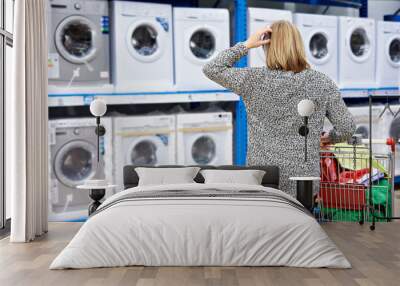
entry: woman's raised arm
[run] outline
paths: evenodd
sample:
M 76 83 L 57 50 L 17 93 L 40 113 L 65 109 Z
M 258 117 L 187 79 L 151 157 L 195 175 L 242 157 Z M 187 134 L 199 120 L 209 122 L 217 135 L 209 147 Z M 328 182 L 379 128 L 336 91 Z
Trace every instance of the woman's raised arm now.
M 235 93 L 240 95 L 245 88 L 246 79 L 249 74 L 249 68 L 240 68 L 234 67 L 234 63 L 242 57 L 247 54 L 248 50 L 243 43 L 239 43 L 234 46 L 219 53 L 213 60 L 206 64 L 203 68 L 203 72 L 208 78 L 226 88 L 231 90 Z
M 203 69 L 204 74 L 209 78 L 222 86 L 240 95 L 245 88 L 246 84 L 248 84 L 248 78 L 251 72 L 251 68 L 238 68 L 234 67 L 235 62 L 239 60 L 242 57 L 246 55 L 249 49 L 258 47 L 269 43 L 270 39 L 262 40 L 262 35 L 271 31 L 271 28 L 265 28 L 250 36 L 248 40 L 244 43 L 239 43 L 232 47 L 221 52 L 211 61 L 204 66 Z

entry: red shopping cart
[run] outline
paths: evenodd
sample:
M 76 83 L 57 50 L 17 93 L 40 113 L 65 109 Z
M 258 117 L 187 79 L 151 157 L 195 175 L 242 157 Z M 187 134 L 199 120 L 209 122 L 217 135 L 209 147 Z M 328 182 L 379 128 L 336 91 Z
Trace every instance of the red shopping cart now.
M 393 140 L 374 140 L 375 144 L 380 144 L 378 148 L 373 148 L 372 175 L 370 181 L 369 152 L 369 147 L 365 144 L 368 140 L 361 140 L 360 144 L 345 144 L 343 143 L 332 146 L 324 146 L 320 153 L 320 163 L 321 177 L 319 194 L 317 198 L 319 219 L 325 221 L 340 221 L 357 222 L 361 223 L 372 220 L 371 210 L 379 216 L 386 217 L 390 216 L 392 211 L 392 194 L 394 190 L 393 186 L 394 154 L 394 144 Z

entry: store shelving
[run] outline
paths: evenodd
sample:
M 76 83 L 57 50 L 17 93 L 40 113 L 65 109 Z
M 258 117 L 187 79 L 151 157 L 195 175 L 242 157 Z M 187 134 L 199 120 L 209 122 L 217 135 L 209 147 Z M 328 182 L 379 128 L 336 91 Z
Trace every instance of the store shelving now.
M 357 98 L 364 99 L 362 98 L 368 99 L 369 89 L 365 88 L 366 89 L 341 89 L 340 91 L 343 98 Z
M 102 98 L 108 105 L 130 104 L 151 104 L 174 103 L 206 102 L 214 102 L 237 101 L 239 100 L 239 96 L 227 90 L 210 90 L 208 91 L 198 90 L 192 91 L 174 91 L 152 92 L 113 93 L 90 92 L 80 93 L 67 93 L 63 94 L 57 93 L 49 94 L 48 103 L 49 107 L 76 106 L 89 105 L 94 98 Z
M 400 89 L 397 87 L 391 87 L 389 88 L 376 88 L 354 89 L 342 89 L 341 92 L 343 98 L 345 99 L 352 98 L 359 99 L 359 100 L 367 102 L 368 97 L 369 95 L 378 96 L 382 96 L 382 98 L 384 98 L 389 95 L 400 95 Z

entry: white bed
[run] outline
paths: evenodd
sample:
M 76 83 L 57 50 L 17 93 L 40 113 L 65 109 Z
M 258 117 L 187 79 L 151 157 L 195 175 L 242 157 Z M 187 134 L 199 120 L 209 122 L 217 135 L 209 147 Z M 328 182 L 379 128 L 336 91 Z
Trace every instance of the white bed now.
M 313 217 L 304 212 L 296 200 L 276 189 L 260 186 L 232 184 L 198 184 L 194 183 L 162 186 L 147 186 L 131 188 L 112 196 L 101 205 L 97 213 L 86 222 L 68 245 L 51 264 L 50 269 L 108 267 L 135 265 L 158 266 L 276 266 L 350 268 L 350 264 Z M 173 196 L 156 195 L 174 192 Z M 202 196 L 191 196 L 190 193 L 198 193 Z

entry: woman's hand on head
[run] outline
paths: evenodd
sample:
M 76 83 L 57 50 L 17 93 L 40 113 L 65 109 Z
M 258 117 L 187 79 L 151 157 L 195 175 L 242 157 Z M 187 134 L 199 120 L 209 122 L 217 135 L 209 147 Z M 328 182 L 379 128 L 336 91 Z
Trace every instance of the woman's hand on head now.
M 270 39 L 262 39 L 264 38 L 263 35 L 272 33 L 272 31 L 270 27 L 266 27 L 266 28 L 261 29 L 256 32 L 250 36 L 244 44 L 249 49 L 256 48 L 270 43 Z

